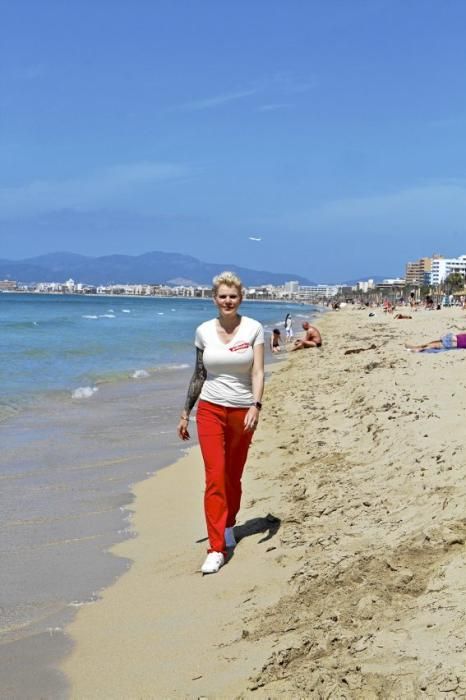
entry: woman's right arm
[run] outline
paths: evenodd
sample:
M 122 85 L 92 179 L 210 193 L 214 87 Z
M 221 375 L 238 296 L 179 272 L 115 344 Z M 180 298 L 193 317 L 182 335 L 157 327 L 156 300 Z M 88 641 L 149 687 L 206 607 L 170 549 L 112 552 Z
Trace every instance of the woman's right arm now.
M 184 408 L 181 415 L 177 430 L 179 437 L 183 440 L 188 440 L 190 437 L 188 429 L 189 416 L 191 411 L 200 395 L 203 385 L 207 375 L 203 362 L 203 350 L 196 348 L 196 359 L 194 372 L 189 384 Z

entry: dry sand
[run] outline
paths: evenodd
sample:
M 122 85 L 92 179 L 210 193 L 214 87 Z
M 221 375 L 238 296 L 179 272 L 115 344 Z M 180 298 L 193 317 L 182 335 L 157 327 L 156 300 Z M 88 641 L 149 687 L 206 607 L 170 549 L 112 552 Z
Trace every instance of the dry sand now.
M 241 539 L 230 562 L 217 575 L 202 577 L 199 571 L 206 545 L 202 509 L 202 467 L 197 446 L 181 460 L 136 487 L 133 524 L 137 537 L 115 547 L 115 554 L 132 559 L 133 565 L 97 602 L 81 609 L 69 630 L 76 646 L 62 667 L 70 681 L 72 698 L 455 698 L 466 697 L 466 459 L 466 351 L 408 354 L 403 342 L 428 340 L 466 328 L 466 316 L 460 309 L 413 313 L 413 320 L 396 321 L 391 317 L 347 308 L 318 319 L 324 338 L 324 348 L 297 352 L 278 359 L 266 390 L 262 420 L 252 448 L 244 482 L 243 508 L 236 532 Z M 346 356 L 344 350 L 372 346 L 377 347 Z

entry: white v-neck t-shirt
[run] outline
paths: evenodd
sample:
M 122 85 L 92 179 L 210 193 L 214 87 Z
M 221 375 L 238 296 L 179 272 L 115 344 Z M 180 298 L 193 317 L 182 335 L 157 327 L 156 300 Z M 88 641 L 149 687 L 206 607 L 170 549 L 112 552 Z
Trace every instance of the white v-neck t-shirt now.
M 203 350 L 203 363 L 207 373 L 207 377 L 203 385 L 200 396 L 203 400 L 227 407 L 249 407 L 253 404 L 252 381 L 253 350 L 254 346 L 264 343 L 264 330 L 260 323 L 243 315 L 233 338 L 226 344 L 221 341 L 217 331 L 217 320 L 213 319 L 203 323 L 196 329 L 195 342 L 196 347 Z

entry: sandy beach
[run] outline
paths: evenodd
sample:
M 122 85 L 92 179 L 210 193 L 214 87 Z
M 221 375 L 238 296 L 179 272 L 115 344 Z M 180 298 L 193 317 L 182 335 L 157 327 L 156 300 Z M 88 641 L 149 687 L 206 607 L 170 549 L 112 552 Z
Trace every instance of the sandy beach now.
M 466 698 L 466 467 L 465 463 L 466 353 L 462 351 L 414 354 L 406 351 L 403 343 L 428 341 L 466 328 L 466 315 L 460 309 L 412 313 L 413 319 L 398 321 L 378 310 L 373 318 L 366 311 L 347 308 L 318 317 L 325 346 L 270 359 L 273 369 L 267 382 L 261 423 L 254 440 L 244 480 L 243 505 L 235 532 L 239 541 L 231 560 L 216 575 L 203 577 L 199 572 L 206 546 L 202 508 L 203 476 L 199 449 L 195 444 L 181 460 L 136 486 L 132 522 L 135 537 L 115 546 L 114 554 L 132 561 L 132 565 L 96 602 L 83 606 L 68 629 L 74 647 L 62 666 L 74 698 L 431 698 Z M 361 352 L 345 355 L 346 350 L 362 348 Z

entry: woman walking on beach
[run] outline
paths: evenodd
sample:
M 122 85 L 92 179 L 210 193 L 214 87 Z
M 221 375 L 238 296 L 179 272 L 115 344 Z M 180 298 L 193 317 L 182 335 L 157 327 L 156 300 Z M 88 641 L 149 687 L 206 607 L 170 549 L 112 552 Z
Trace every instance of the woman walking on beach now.
M 251 440 L 258 423 L 264 384 L 264 332 L 260 323 L 238 313 L 243 294 L 241 280 L 231 272 L 224 272 L 213 279 L 213 300 L 218 310 L 218 317 L 203 323 L 197 328 L 195 337 L 196 355 L 195 369 L 189 385 L 185 405 L 178 426 L 178 435 L 183 440 L 189 440 L 188 422 L 190 413 L 199 397 L 197 416 L 198 436 L 205 467 L 205 485 L 204 506 L 209 542 L 208 554 L 201 568 L 202 574 L 216 573 L 224 563 L 227 549 L 236 545 L 233 529 L 241 500 L 241 478 Z

